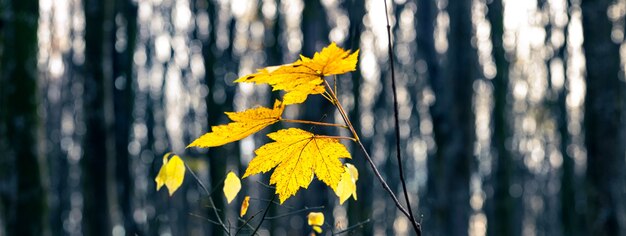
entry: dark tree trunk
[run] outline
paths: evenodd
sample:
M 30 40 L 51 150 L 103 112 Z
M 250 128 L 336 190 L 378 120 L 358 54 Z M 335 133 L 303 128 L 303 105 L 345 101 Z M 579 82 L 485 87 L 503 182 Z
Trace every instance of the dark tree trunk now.
M 593 1 L 588 0 L 582 1 L 583 33 L 584 39 L 583 46 L 585 53 L 587 73 L 586 82 L 585 113 L 585 139 L 587 151 L 587 171 L 586 178 L 587 200 L 587 220 L 590 235 L 622 235 L 626 234 L 624 199 L 624 186 L 626 165 L 624 158 L 624 140 L 620 133 L 621 123 L 624 117 L 621 105 L 626 99 L 621 88 L 623 82 L 620 79 L 620 45 L 613 42 L 611 38 L 612 24 L 607 15 L 607 9 L 614 2 L 610 0 L 603 0 Z
M 470 207 L 468 199 L 470 194 L 469 181 L 474 159 L 473 151 L 474 141 L 474 115 L 472 110 L 473 82 L 476 75 L 477 62 L 475 49 L 471 45 L 472 36 L 471 9 L 472 1 L 463 0 L 461 1 L 450 1 L 447 8 L 450 18 L 450 26 L 448 38 L 449 46 L 446 56 L 446 72 L 440 77 L 431 77 L 430 81 L 436 100 L 431 108 L 435 140 L 437 147 L 437 154 L 429 159 L 429 186 L 430 201 L 426 204 L 433 204 L 430 219 L 426 219 L 424 225 L 428 228 L 433 227 L 441 230 L 442 235 L 468 235 Z
M 493 95 L 494 99 L 494 105 L 492 117 L 493 121 L 493 129 L 492 144 L 495 150 L 495 161 L 494 169 L 495 175 L 492 181 L 494 189 L 493 202 L 493 214 L 487 214 L 490 216 L 489 223 L 489 231 L 490 235 L 511 235 L 515 232 L 514 211 L 514 200 L 509 193 L 509 188 L 512 182 L 513 172 L 513 162 L 510 151 L 506 149 L 506 143 L 510 132 L 508 114 L 509 111 L 507 103 L 509 80 L 509 63 L 506 58 L 506 53 L 503 43 L 504 29 L 502 0 L 493 0 L 488 6 L 488 16 L 491 26 L 491 39 L 493 46 L 493 57 L 496 65 L 497 73 L 492 81 L 494 89 Z
M 362 150 L 356 144 L 351 146 L 351 153 L 356 156 L 351 161 L 359 171 L 359 179 L 357 183 L 357 191 L 358 201 L 347 200 L 349 205 L 348 212 L 348 219 L 349 225 L 353 225 L 368 219 L 372 219 L 373 194 L 368 192 L 370 186 L 376 186 L 372 177 L 369 166 L 362 154 Z M 346 9 L 349 13 L 350 23 L 349 40 L 347 46 L 354 51 L 360 47 L 361 38 L 361 34 L 364 28 L 362 20 L 365 14 L 365 7 L 362 1 L 358 0 L 351 0 L 345 2 Z M 360 108 L 361 104 L 360 100 L 361 92 L 361 83 L 363 78 L 358 67 L 357 70 L 351 73 L 352 77 L 352 93 L 354 97 L 354 105 L 349 117 L 355 129 L 359 132 L 362 130 L 360 119 L 362 111 Z M 355 233 L 364 232 L 373 232 L 373 224 L 367 224 Z M 368 149 L 372 145 L 366 145 Z
M 569 81 L 568 77 L 564 75 L 563 86 L 556 96 L 556 104 L 554 107 L 555 116 L 558 132 L 560 138 L 559 149 L 563 159 L 560 176 L 561 188 L 559 193 L 560 207 L 560 221 L 563 235 L 586 235 L 583 231 L 584 217 L 581 213 L 581 198 L 579 193 L 584 192 L 578 188 L 581 179 L 575 174 L 575 160 L 568 150 L 568 146 L 572 143 L 572 139 L 568 130 L 568 110 L 566 100 L 569 91 L 567 88 Z M 563 71 L 567 73 L 567 62 L 568 58 L 567 49 L 567 39 L 556 52 L 556 58 L 561 60 L 563 64 Z M 563 29 L 566 39 L 568 36 L 568 26 Z M 569 9 L 569 5 L 566 1 L 566 10 Z M 568 19 L 571 18 L 568 10 Z
M 118 0 L 116 3 L 116 14 L 123 16 L 123 21 L 116 23 L 116 31 L 123 30 L 124 34 L 117 35 L 125 42 L 125 48 L 121 51 L 114 51 L 113 78 L 111 85 L 114 87 L 113 92 L 115 141 L 115 170 L 117 197 L 125 230 L 128 235 L 134 235 L 138 233 L 138 229 L 133 218 L 132 198 L 133 194 L 132 164 L 128 147 L 130 140 L 130 128 L 133 121 L 134 87 L 133 59 L 137 33 L 137 5 L 130 0 Z M 112 40 L 116 40 L 114 35 L 110 35 Z
M 84 137 L 82 163 L 84 208 L 83 217 L 83 233 L 87 235 L 106 235 L 111 233 L 109 194 L 110 171 L 114 168 L 111 164 L 113 156 L 113 139 L 109 136 L 112 129 L 110 122 L 112 113 L 111 88 L 113 84 L 111 71 L 112 67 L 111 56 L 112 52 L 111 41 L 113 24 L 112 17 L 112 3 L 107 1 L 85 0 L 83 3 L 85 11 L 86 24 L 85 31 L 85 47 L 84 108 L 86 132 Z
M 328 36 L 329 28 L 326 11 L 320 0 L 304 0 L 304 7 L 302 13 L 302 20 L 301 24 L 302 36 L 302 44 L 301 55 L 311 57 L 329 44 Z M 302 109 L 299 116 L 305 120 L 309 120 L 327 122 L 332 122 L 335 108 L 325 99 L 319 95 L 309 95 L 305 103 L 299 105 Z M 300 200 L 297 206 L 302 208 L 306 205 L 318 206 L 323 205 L 333 205 L 336 198 L 328 197 L 332 195 L 326 194 L 329 189 L 325 184 L 321 184 L 316 178 L 312 183 L 308 189 L 301 191 L 296 195 Z M 334 128 L 317 126 L 311 129 L 315 133 L 332 134 L 337 131 Z M 306 231 L 301 228 L 297 228 L 290 226 L 289 234 L 306 234 Z M 326 214 L 326 222 L 334 222 L 333 214 Z M 302 129 L 309 130 L 312 126 L 301 126 Z M 323 193 L 325 194 L 310 194 L 314 192 Z M 328 77 L 328 81 L 332 82 L 332 78 Z
M 2 159 L 0 169 L 2 209 L 6 223 L 6 235 L 40 235 L 46 232 L 45 226 L 47 212 L 45 206 L 46 198 L 41 173 L 43 162 L 40 162 L 38 147 L 40 143 L 39 137 L 38 92 L 37 47 L 37 32 L 39 12 L 38 1 L 34 0 L 14 0 L 9 2 L 6 11 L 11 14 L 3 15 L 1 28 L 2 32 L 2 56 L 0 80 L 0 148 Z

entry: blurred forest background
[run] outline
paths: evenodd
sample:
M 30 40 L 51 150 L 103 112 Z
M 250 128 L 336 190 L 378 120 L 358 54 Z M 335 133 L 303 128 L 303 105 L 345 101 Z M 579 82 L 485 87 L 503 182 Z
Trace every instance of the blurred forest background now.
M 0 0 L 0 235 L 222 235 L 207 196 L 190 176 L 171 199 L 165 191 L 156 192 L 154 179 L 162 162 L 161 157 L 167 152 L 179 153 L 210 189 L 222 219 L 235 229 L 243 223 L 237 216 L 243 193 L 231 204 L 226 204 L 219 184 L 230 169 L 241 175 L 256 148 L 267 141 L 266 132 L 217 149 L 185 149 L 186 145 L 209 130 L 210 126 L 227 122 L 224 111 L 238 111 L 258 105 L 269 106 L 277 95 L 266 88 L 231 81 L 260 67 L 293 62 L 301 54 L 309 57 L 332 41 L 347 49 L 360 49 L 358 71 L 338 77 L 339 94 L 372 157 L 393 189 L 401 196 L 394 142 L 393 116 L 384 4 L 381 0 Z M 398 85 L 402 154 L 414 212 L 422 218 L 424 235 L 626 235 L 626 129 L 625 30 L 626 0 L 395 0 L 389 3 Z M 375 179 L 360 150 L 349 142 L 355 164 L 359 170 L 358 199 L 339 205 L 336 195 L 317 180 L 281 206 L 271 204 L 260 235 L 304 235 L 312 232 L 305 219 L 309 211 L 322 211 L 326 217 L 325 234 L 371 220 L 348 232 L 357 235 L 413 235 L 411 226 Z M 314 95 L 307 103 L 287 110 L 286 117 L 343 122 L 331 105 Z M 257 182 L 268 183 L 268 173 L 243 180 L 244 193 L 252 196 L 250 212 L 264 211 L 273 190 Z M 257 225 L 259 216 L 249 223 Z

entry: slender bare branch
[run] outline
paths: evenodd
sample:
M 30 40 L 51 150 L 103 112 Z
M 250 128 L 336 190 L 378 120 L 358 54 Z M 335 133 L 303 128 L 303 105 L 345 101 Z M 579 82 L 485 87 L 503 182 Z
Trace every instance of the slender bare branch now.
M 297 123 L 314 125 L 327 126 L 337 127 L 344 128 L 348 129 L 348 126 L 343 125 L 339 124 L 330 123 L 311 121 L 304 120 L 286 119 L 280 119 L 280 121 L 291 123 Z
M 251 235 L 255 235 L 256 233 L 259 229 L 263 222 L 266 218 L 267 212 L 268 212 L 271 205 L 276 196 L 274 193 L 272 198 L 268 204 L 265 210 L 259 223 L 252 233 Z
M 204 184 L 197 176 L 189 166 L 184 162 L 183 162 L 185 166 L 187 169 L 195 179 L 197 183 L 198 183 L 208 196 L 209 200 L 215 215 L 218 220 L 219 224 L 221 225 L 223 230 L 229 235 L 230 235 L 230 231 L 229 230 L 223 222 L 219 215 L 219 214 L 216 209 L 215 204 L 212 198 L 211 193 Z
M 350 232 L 351 231 L 356 228 L 361 227 L 361 226 L 370 222 L 370 219 L 367 219 L 367 220 L 360 222 L 347 228 L 337 232 L 333 232 L 335 233 L 332 235 L 337 235 Z
M 395 134 L 396 142 L 396 155 L 398 163 L 399 175 L 405 198 L 406 203 L 408 208 L 409 218 L 412 224 L 417 235 L 421 235 L 421 226 L 417 222 L 413 213 L 406 184 L 404 177 L 403 165 L 401 156 L 400 137 L 398 110 L 397 91 L 396 86 L 394 64 L 394 58 L 391 34 L 391 26 L 390 26 L 386 0 L 384 0 L 387 27 L 388 45 L 389 60 L 391 72 L 391 77 L 393 97 L 394 113 Z
M 348 126 L 352 132 L 356 140 L 364 154 L 374 173 L 385 190 L 390 196 L 396 205 L 396 206 L 407 218 L 411 219 L 409 214 L 405 208 L 401 205 L 396 196 L 386 182 L 380 173 L 369 154 L 362 143 L 357 134 L 356 131 L 350 122 L 346 112 L 343 108 L 331 86 L 325 81 L 328 90 L 330 90 L 331 97 L 335 100 L 335 104 L 339 111 L 344 121 Z

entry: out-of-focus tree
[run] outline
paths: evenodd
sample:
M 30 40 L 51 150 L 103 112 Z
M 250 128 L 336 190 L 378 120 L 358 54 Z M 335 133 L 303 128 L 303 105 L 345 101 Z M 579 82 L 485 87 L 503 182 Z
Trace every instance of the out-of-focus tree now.
M 1 187 L 0 191 L 1 206 L 6 224 L 7 235 L 40 235 L 46 232 L 46 196 L 42 178 L 43 163 L 40 159 L 40 152 L 38 148 L 40 144 L 39 133 L 40 122 L 38 110 L 39 99 L 38 94 L 37 45 L 37 34 L 39 11 L 38 0 L 13 0 L 2 2 L 2 21 L 0 28 L 2 32 L 0 50 L 1 55 L 0 76 L 0 150 L 1 154 L 0 173 Z
M 114 52 L 113 75 L 110 86 L 114 87 L 113 92 L 114 125 L 115 139 L 115 187 L 125 231 L 129 234 L 139 233 L 133 217 L 132 195 L 133 197 L 132 161 L 128 150 L 128 146 L 130 141 L 130 129 L 133 119 L 132 113 L 133 109 L 135 88 L 134 87 L 133 58 L 137 35 L 137 5 L 131 0 L 117 0 L 115 3 L 115 14 L 118 18 L 115 23 L 115 33 L 109 37 L 114 37 L 118 48 L 114 49 L 110 48 Z
M 474 79 L 477 75 L 477 57 L 476 52 L 471 43 L 473 32 L 471 8 L 472 1 L 465 0 L 448 2 L 447 10 L 450 17 L 448 40 L 449 47 L 445 56 L 445 71 L 438 77 L 429 77 L 436 99 L 431 108 L 435 140 L 437 145 L 437 153 L 429 159 L 428 191 L 431 199 L 425 204 L 432 204 L 431 220 L 427 219 L 424 223 L 425 230 L 432 227 L 440 231 L 442 235 L 468 235 L 469 217 L 471 210 L 468 199 L 470 195 L 470 176 L 474 160 L 474 114 L 472 109 L 473 87 Z
M 365 6 L 361 0 L 352 0 L 343 2 L 348 13 L 350 22 L 349 39 L 349 43 L 345 46 L 351 45 L 351 49 L 354 51 L 360 47 L 361 39 L 361 34 L 365 27 L 362 20 L 365 14 Z M 349 202 L 348 215 L 348 223 L 355 224 L 366 219 L 373 214 L 373 200 L 374 194 L 368 193 L 369 189 L 359 188 L 357 190 L 358 202 Z M 362 128 L 360 116 L 362 111 L 360 97 L 362 86 L 361 86 L 363 78 L 361 72 L 358 68 L 355 72 L 351 72 L 352 82 L 352 93 L 354 96 L 354 104 L 350 116 L 355 129 L 361 132 Z M 351 145 L 351 151 L 355 156 L 353 163 L 358 170 L 362 170 L 359 174 L 359 180 L 363 183 L 370 183 L 374 180 L 369 168 L 368 164 L 365 159 L 361 154 L 362 150 L 359 149 L 358 145 Z M 373 224 L 366 224 L 361 232 L 373 232 Z M 363 140 L 365 147 L 371 150 L 371 138 Z
M 509 63 L 506 57 L 506 53 L 503 40 L 504 34 L 504 27 L 503 16 L 504 10 L 502 0 L 492 0 L 488 5 L 488 12 L 487 16 L 491 25 L 491 41 L 493 46 L 492 53 L 495 62 L 496 70 L 496 74 L 492 81 L 494 106 L 492 115 L 493 127 L 492 144 L 495 150 L 494 170 L 495 174 L 493 178 L 494 195 L 493 196 L 494 208 L 489 220 L 490 227 L 488 232 L 493 235 L 514 235 L 515 223 L 513 219 L 514 209 L 514 200 L 510 194 L 509 190 L 514 174 L 513 161 L 510 153 L 507 149 L 506 144 L 510 130 L 509 126 L 510 120 L 508 119 L 509 113 L 507 101 L 509 94 Z
M 624 112 L 621 106 L 626 99 L 620 78 L 621 69 L 620 56 L 620 45 L 612 40 L 612 23 L 607 14 L 609 7 L 614 2 L 609 0 L 586 0 L 581 3 L 583 23 L 584 47 L 587 74 L 586 81 L 585 110 L 585 139 L 587 154 L 586 188 L 587 192 L 587 222 L 589 235 L 622 235 L 626 233 L 625 216 L 626 212 L 625 205 L 624 181 L 626 181 L 626 165 L 624 155 L 625 148 L 623 134 L 621 130 L 624 119 Z
M 83 142 L 82 170 L 84 208 L 83 217 L 83 233 L 87 235 L 105 235 L 111 232 L 111 221 L 110 217 L 112 206 L 110 201 L 114 199 L 111 195 L 111 179 L 114 172 L 113 165 L 114 142 L 112 122 L 113 117 L 112 90 L 113 84 L 112 71 L 113 67 L 112 63 L 113 49 L 112 45 L 114 20 L 114 1 L 102 1 L 84 0 L 83 4 L 85 13 L 85 50 L 84 79 L 84 114 L 86 131 Z

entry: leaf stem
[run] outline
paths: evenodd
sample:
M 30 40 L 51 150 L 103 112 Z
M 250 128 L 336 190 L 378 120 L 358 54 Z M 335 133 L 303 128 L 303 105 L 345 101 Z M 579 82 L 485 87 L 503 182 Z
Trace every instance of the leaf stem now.
M 330 85 L 325 79 L 324 81 L 325 85 L 326 85 L 331 96 L 334 102 L 333 103 L 338 109 L 344 121 L 352 133 L 354 137 L 358 142 L 359 138 L 359 137 L 355 130 L 346 113 L 343 107 L 339 101 L 336 94 L 333 89 Z
M 397 91 L 396 86 L 394 64 L 394 58 L 391 34 L 391 26 L 390 26 L 386 0 L 382 0 L 384 1 L 385 12 L 387 27 L 388 48 L 390 68 L 391 70 L 391 77 L 393 97 L 394 113 L 395 134 L 396 142 L 396 153 L 398 163 L 399 175 L 405 198 L 406 203 L 408 208 L 409 218 L 416 233 L 419 236 L 421 235 L 421 226 L 416 220 L 412 210 L 404 176 L 402 161 L 401 157 L 400 136 L 398 110 Z
M 328 126 L 344 128 L 348 129 L 348 126 L 343 125 L 339 124 L 330 123 L 311 121 L 304 120 L 286 119 L 281 119 L 279 120 L 285 122 L 289 123 L 293 123 L 308 124 L 313 125 Z
M 322 138 L 339 139 L 346 139 L 351 140 L 356 142 L 357 141 L 356 139 L 352 137 L 338 136 L 319 135 L 315 135 L 314 137 L 318 138 Z

